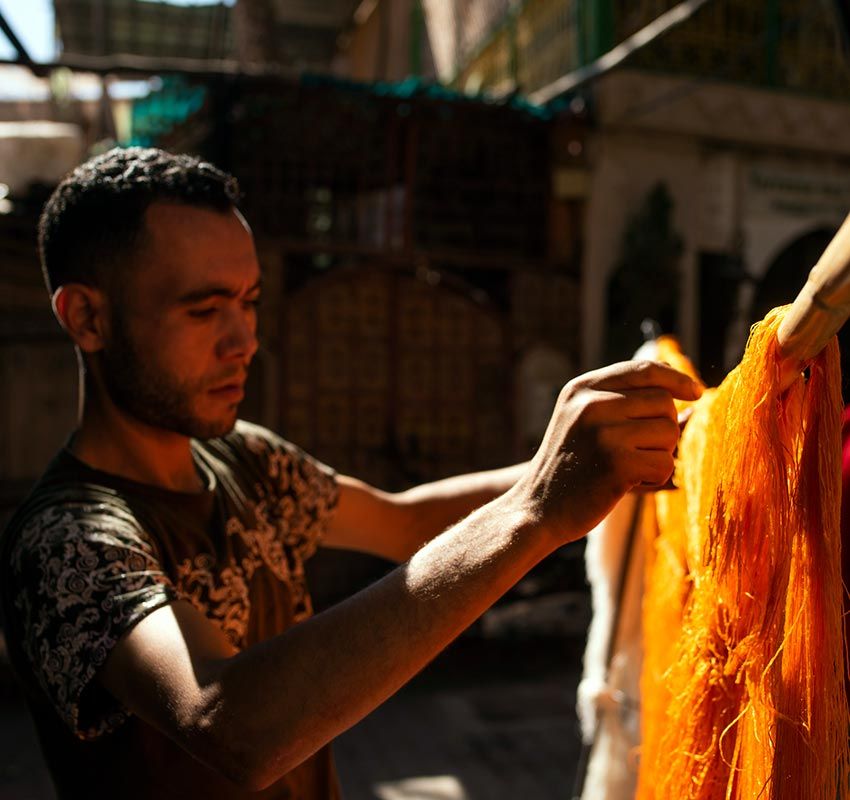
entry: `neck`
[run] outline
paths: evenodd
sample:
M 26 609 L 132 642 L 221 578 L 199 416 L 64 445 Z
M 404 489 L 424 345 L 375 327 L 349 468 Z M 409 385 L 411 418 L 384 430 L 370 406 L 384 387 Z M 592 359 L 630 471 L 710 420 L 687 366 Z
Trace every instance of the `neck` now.
M 143 423 L 115 406 L 101 390 L 85 390 L 81 399 L 80 425 L 69 447 L 74 456 L 93 468 L 139 482 L 183 492 L 200 492 L 203 488 L 203 483 L 195 468 L 189 437 Z

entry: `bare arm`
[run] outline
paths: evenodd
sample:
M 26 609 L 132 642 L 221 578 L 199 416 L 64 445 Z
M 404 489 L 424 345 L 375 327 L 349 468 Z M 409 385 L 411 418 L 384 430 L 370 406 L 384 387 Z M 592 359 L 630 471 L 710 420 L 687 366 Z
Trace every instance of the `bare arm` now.
M 113 650 L 102 673 L 102 682 L 125 706 L 166 733 L 195 756 L 248 787 L 261 788 L 273 782 L 390 696 L 534 565 L 559 546 L 586 533 L 627 490 L 640 483 L 663 483 L 672 471 L 672 452 L 679 434 L 671 396 L 693 398 L 697 392 L 688 378 L 664 366 L 620 365 L 583 376 L 565 387 L 540 449 L 512 488 L 433 540 L 385 578 L 336 607 L 260 645 L 236 654 L 218 629 L 190 606 L 180 603 L 154 612 L 137 625 Z
M 236 654 L 221 633 L 195 609 L 182 602 L 151 613 L 120 642 L 107 662 L 102 681 L 120 701 L 208 765 L 248 788 L 263 789 L 374 709 L 416 673 L 541 558 L 551 551 L 554 543 L 542 530 L 532 532 L 522 514 L 504 502 L 483 509 L 421 550 L 409 562 L 354 597 L 268 641 Z
M 524 472 L 526 464 L 458 476 L 421 485 L 400 493 L 386 493 L 348 476 L 339 476 L 340 499 L 323 541 L 326 546 L 363 551 L 400 563 L 411 557 L 421 546 L 476 509 L 510 489 Z

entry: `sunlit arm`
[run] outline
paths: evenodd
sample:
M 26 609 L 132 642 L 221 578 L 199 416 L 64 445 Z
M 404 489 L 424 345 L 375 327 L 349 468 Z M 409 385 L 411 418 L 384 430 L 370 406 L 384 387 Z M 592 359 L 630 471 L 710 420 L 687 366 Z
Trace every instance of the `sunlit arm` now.
M 113 649 L 102 674 L 103 683 L 125 706 L 177 742 L 198 759 L 244 787 L 259 790 L 275 781 L 379 705 L 414 675 L 516 581 L 557 545 L 557 541 L 516 507 L 498 498 L 418 551 L 409 562 L 354 597 L 268 641 L 236 654 L 220 630 L 189 604 L 179 603 L 157 610 L 143 620 Z
M 679 431 L 673 398 L 695 399 L 701 390 L 687 377 L 664 365 L 631 361 L 581 376 L 563 388 L 541 446 L 510 488 L 417 550 L 408 562 L 348 600 L 274 638 L 236 653 L 218 626 L 185 602 L 152 611 L 115 646 L 99 676 L 104 686 L 129 710 L 153 725 L 206 764 L 250 789 L 267 787 L 388 698 L 539 561 L 595 526 L 625 492 L 641 484 L 664 484 L 671 474 Z M 346 481 L 331 532 L 332 541 L 401 557 L 488 493 L 496 493 L 515 478 L 508 470 L 500 478 L 459 479 L 412 491 L 404 502 L 387 501 L 364 485 Z M 393 517 L 408 526 L 396 544 L 391 525 Z M 378 539 L 362 541 L 362 530 L 381 529 Z
M 505 492 L 514 485 L 527 465 L 522 464 L 505 468 L 457 476 L 421 485 L 399 493 L 384 492 L 356 479 L 345 476 L 339 476 L 340 499 L 323 542 L 326 546 L 357 550 L 379 556 L 398 563 L 405 561 L 423 545 L 472 512 Z

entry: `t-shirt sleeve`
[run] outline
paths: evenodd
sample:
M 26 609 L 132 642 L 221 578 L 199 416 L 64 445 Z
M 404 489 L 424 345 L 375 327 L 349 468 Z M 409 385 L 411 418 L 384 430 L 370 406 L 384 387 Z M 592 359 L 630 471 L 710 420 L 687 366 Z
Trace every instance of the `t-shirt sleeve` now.
M 270 431 L 252 424 L 239 422 L 236 431 L 248 449 L 258 461 L 258 466 L 271 490 L 267 499 L 269 515 L 277 522 L 285 542 L 305 559 L 314 553 L 324 534 L 338 502 L 339 490 L 334 470 Z
M 161 568 L 154 544 L 131 514 L 99 504 L 69 503 L 39 512 L 24 524 L 11 550 L 8 577 L 14 583 L 13 594 L 22 651 L 33 671 L 36 680 L 65 723 L 81 739 L 92 739 L 119 726 L 127 718 L 127 712 L 93 679 L 122 635 L 152 611 L 178 598 L 177 593 Z

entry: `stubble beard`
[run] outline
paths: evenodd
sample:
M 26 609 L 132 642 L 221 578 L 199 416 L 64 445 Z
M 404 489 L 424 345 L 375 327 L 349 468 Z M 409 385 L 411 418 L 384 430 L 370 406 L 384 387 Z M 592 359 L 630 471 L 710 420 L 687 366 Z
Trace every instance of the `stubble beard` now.
M 98 354 L 105 388 L 112 402 L 124 412 L 149 426 L 174 432 L 189 437 L 202 440 L 223 436 L 233 429 L 236 419 L 236 410 L 226 418 L 215 420 L 202 419 L 192 412 L 191 399 L 205 390 L 201 384 L 181 380 L 155 367 L 141 355 L 121 316 L 113 317 L 110 343 Z

